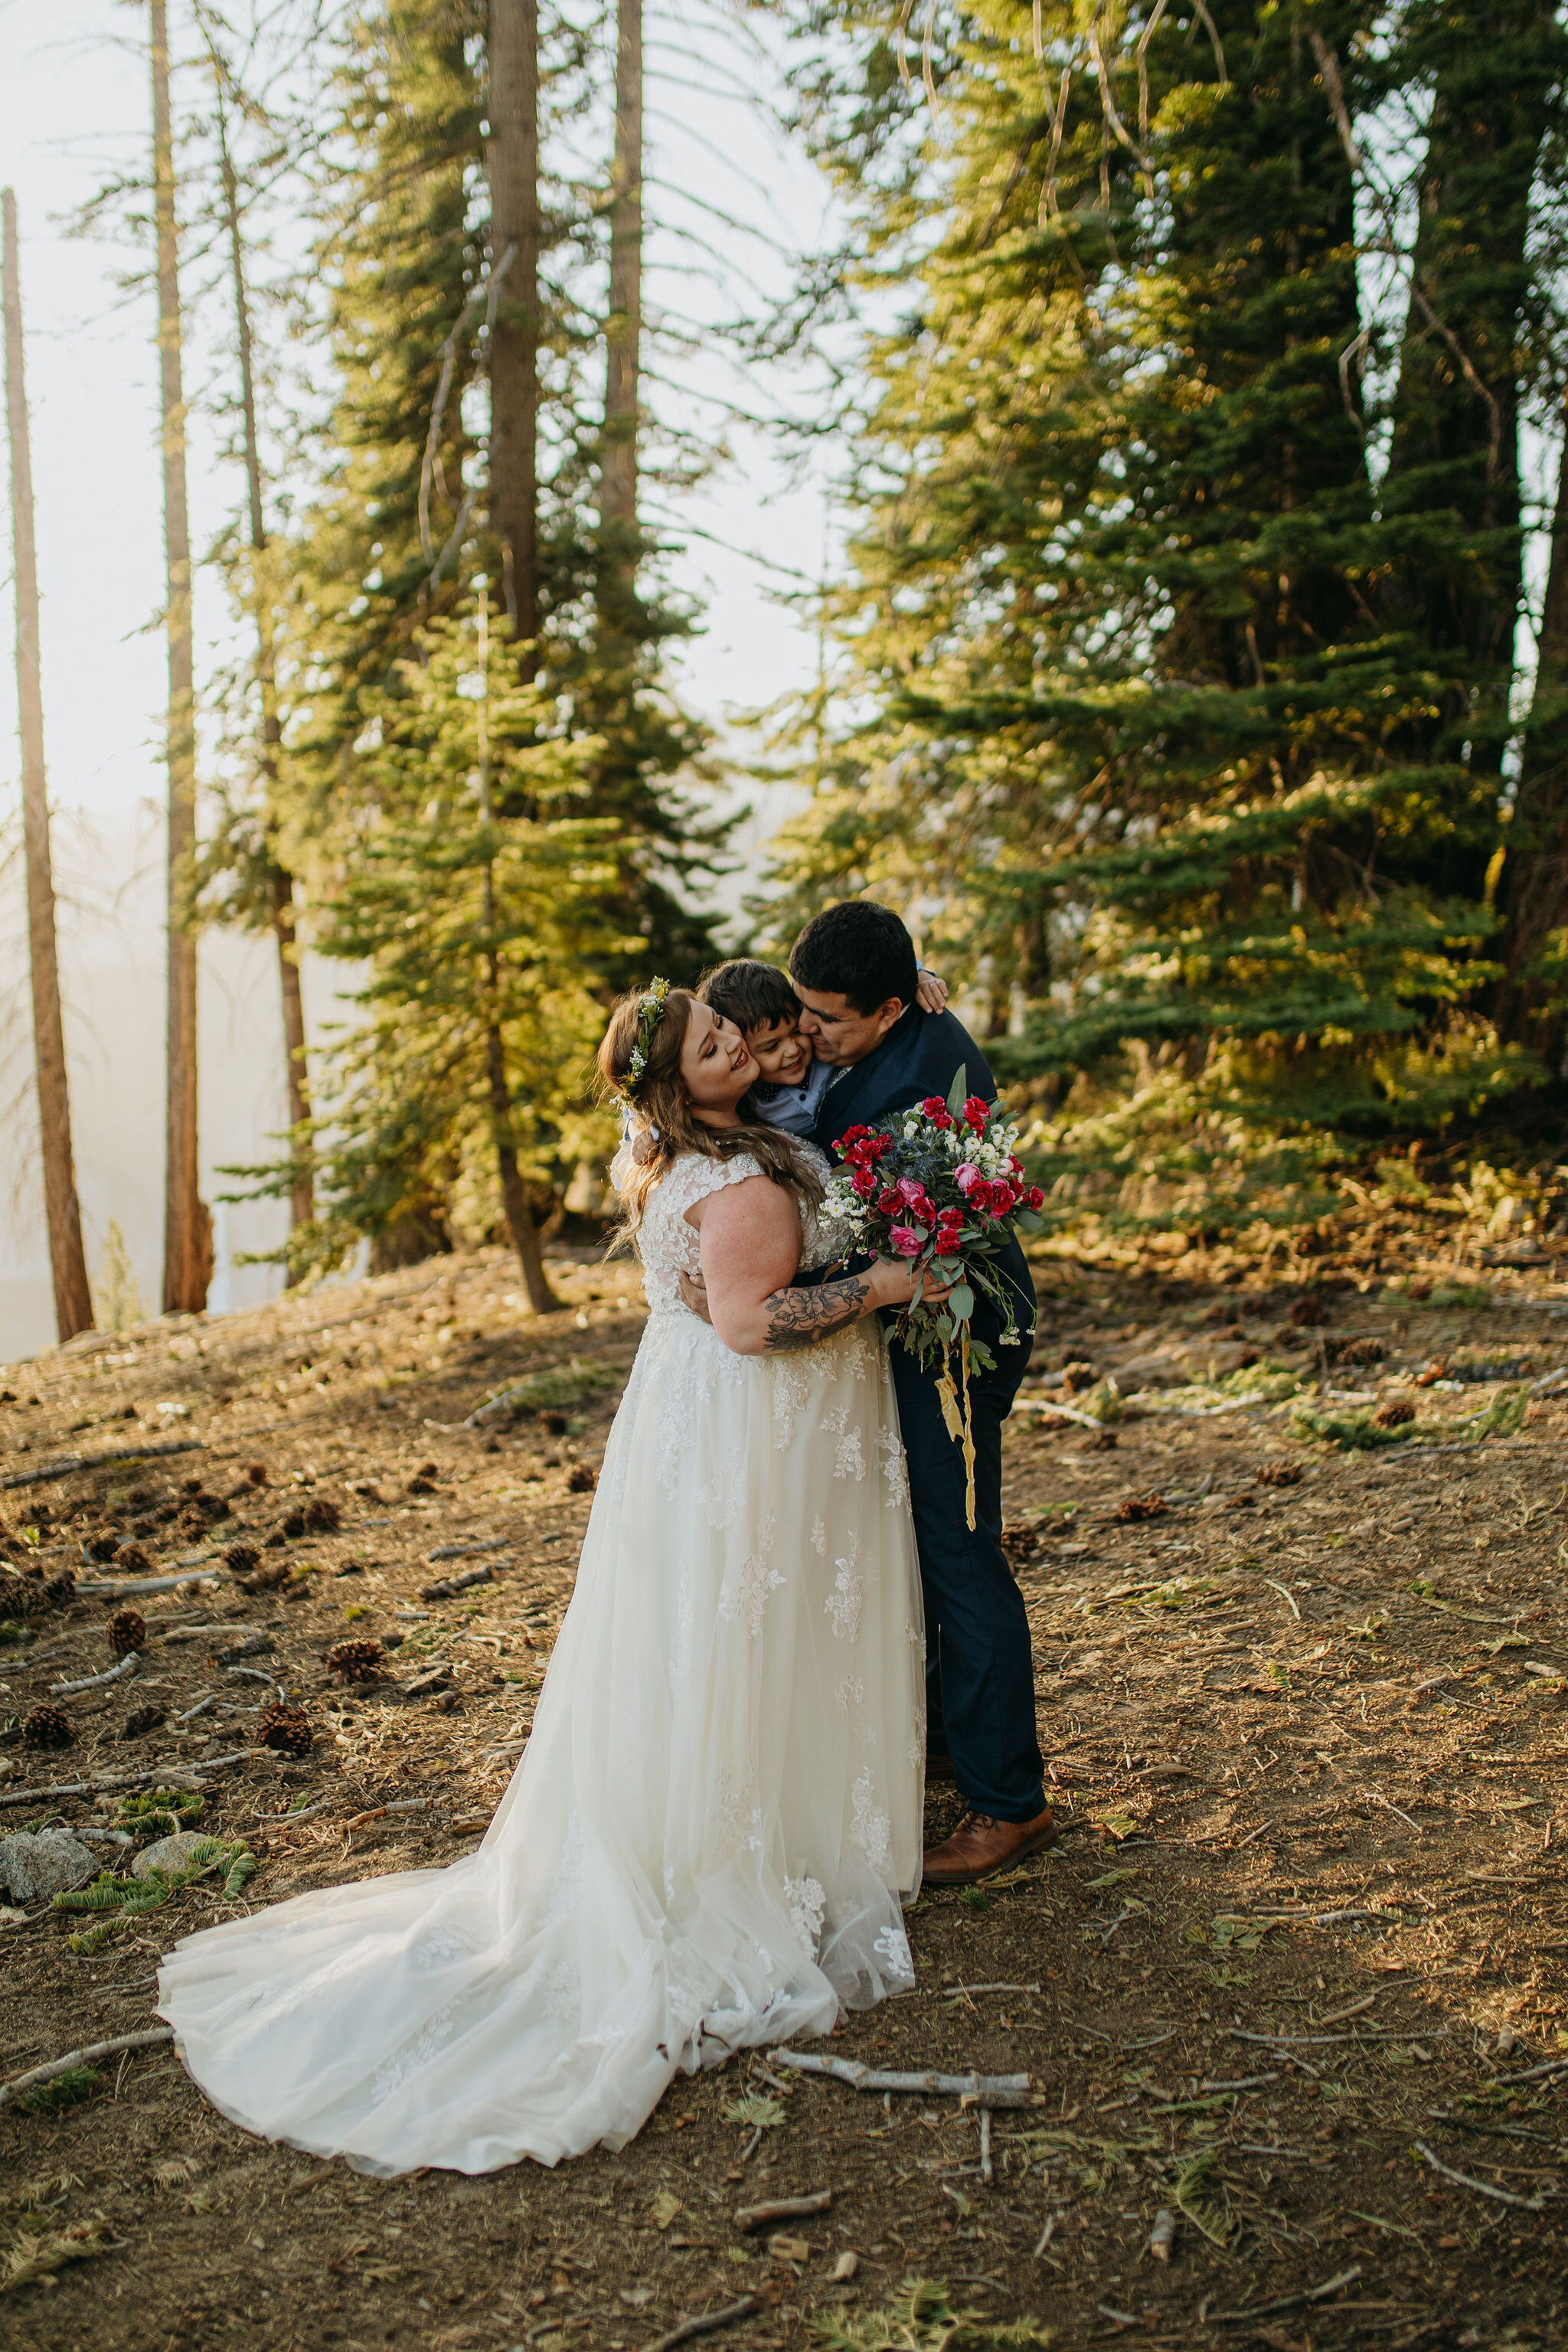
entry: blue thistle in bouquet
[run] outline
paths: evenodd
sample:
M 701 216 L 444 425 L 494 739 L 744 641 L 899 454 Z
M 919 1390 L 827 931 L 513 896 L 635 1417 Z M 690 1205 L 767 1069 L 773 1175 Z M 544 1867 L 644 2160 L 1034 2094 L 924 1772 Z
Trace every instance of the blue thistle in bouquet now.
M 969 1381 L 971 1370 L 994 1370 L 995 1358 L 971 1329 L 977 1291 L 993 1300 L 1004 1319 L 998 1344 L 1016 1344 L 1019 1335 L 1016 1286 L 995 1262 L 1016 1233 L 1038 1231 L 1044 1194 L 1029 1182 L 1016 1153 L 1017 1126 L 999 1106 L 965 1094 L 966 1070 L 961 1066 L 946 1101 L 937 1095 L 871 1125 L 850 1128 L 834 1147 L 845 1166 L 829 1181 L 827 1208 L 854 1238 L 848 1255 L 897 1255 L 952 1286 L 942 1307 L 914 1301 L 900 1311 L 894 1328 L 906 1348 L 934 1372 L 945 1423 L 952 1439 L 963 1446 L 967 1477 L 966 1510 L 969 1528 L 975 1525 L 974 1454 Z

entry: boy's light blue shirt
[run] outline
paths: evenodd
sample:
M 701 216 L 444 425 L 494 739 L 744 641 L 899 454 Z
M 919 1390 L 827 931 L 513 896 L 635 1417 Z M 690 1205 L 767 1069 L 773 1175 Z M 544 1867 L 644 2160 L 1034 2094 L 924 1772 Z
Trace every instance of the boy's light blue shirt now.
M 811 1134 L 820 1105 L 836 1073 L 834 1066 L 814 1059 L 805 1081 L 796 1086 L 757 1087 L 752 1094 L 758 1118 L 763 1122 L 795 1136 L 806 1139 Z

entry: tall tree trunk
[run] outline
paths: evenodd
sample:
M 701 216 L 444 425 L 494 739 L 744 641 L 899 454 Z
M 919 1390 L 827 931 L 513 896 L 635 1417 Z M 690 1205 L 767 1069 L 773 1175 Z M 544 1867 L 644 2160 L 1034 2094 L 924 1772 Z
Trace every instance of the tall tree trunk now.
M 512 638 L 523 647 L 526 674 L 536 674 L 540 625 L 537 467 L 540 229 L 538 0 L 490 0 L 488 166 L 491 198 L 490 267 L 505 273 L 490 347 L 490 520 L 501 546 L 503 593 Z M 512 1108 L 500 1028 L 493 1020 L 487 1025 L 487 1065 L 493 1134 L 505 1213 L 532 1308 L 541 1314 L 559 1307 L 544 1268 L 542 1245 L 512 1141 Z M 482 601 L 479 616 L 481 670 L 488 696 L 488 604 Z M 488 822 L 488 743 L 481 746 L 480 774 Z M 493 882 L 486 867 L 486 924 L 493 920 Z M 492 1003 L 499 972 L 492 950 L 489 971 Z
M 1380 502 L 1390 521 L 1451 508 L 1461 525 L 1441 527 L 1440 552 L 1422 551 L 1395 575 L 1394 619 L 1423 636 L 1449 683 L 1439 727 L 1463 736 L 1473 773 L 1500 774 L 1510 734 L 1514 635 L 1522 584 L 1519 435 L 1519 345 L 1530 297 L 1531 197 L 1557 67 L 1551 30 L 1556 0 L 1496 0 L 1488 10 L 1432 12 L 1412 68 L 1432 71 L 1433 92 L 1392 442 Z
M 502 549 L 503 594 L 512 635 L 522 646 L 534 646 L 540 633 L 537 459 L 540 229 L 538 0 L 490 0 L 488 166 L 491 200 L 490 267 L 505 273 L 491 344 L 490 519 Z
M 1568 420 L 1565 416 L 1549 565 L 1530 716 L 1524 732 L 1518 789 L 1497 901 L 1505 924 L 1501 952 L 1506 970 L 1494 1011 L 1500 1034 L 1511 1040 L 1539 1045 L 1555 1067 L 1562 1065 L 1568 1039 L 1554 992 L 1544 992 L 1532 968 L 1568 909 Z
M 562 1303 L 551 1287 L 544 1265 L 541 1241 L 516 1156 L 513 1103 L 505 1065 L 504 1040 L 500 1020 L 500 961 L 495 944 L 494 862 L 487 859 L 483 876 L 483 918 L 486 935 L 485 961 L 488 1005 L 485 1034 L 487 1082 L 492 1138 L 505 1215 L 518 1257 L 531 1307 L 539 1315 L 560 1309 Z M 488 829 L 491 817 L 489 752 L 489 583 L 482 578 L 475 583 L 479 593 L 478 638 L 481 688 L 477 709 L 479 794 L 481 820 Z
M 33 1020 L 47 1223 L 58 1336 L 61 1342 L 93 1326 L 93 1317 L 76 1186 L 58 976 L 41 696 L 38 598 L 28 421 L 26 394 L 16 208 L 13 191 L 3 193 L 3 302 L 16 594 L 16 652 L 25 826 L 25 848 Z
M 611 229 L 609 311 L 606 326 L 606 389 L 601 465 L 598 614 L 601 644 L 629 652 L 636 640 L 636 575 L 639 549 L 637 514 L 637 423 L 639 386 L 643 220 L 643 0 L 618 0 L 616 88 L 616 130 L 610 210 Z
M 261 562 L 268 545 L 258 427 L 252 326 L 246 276 L 239 187 L 227 137 L 226 71 L 204 19 L 203 23 L 216 84 L 217 126 L 240 378 L 243 448 L 247 477 L 249 539 L 252 553 L 251 599 L 258 639 L 257 678 L 263 711 L 260 752 L 270 923 L 279 959 L 289 1119 L 293 1134 L 294 1173 L 290 1196 L 290 1227 L 296 1230 L 314 1216 L 312 1174 L 300 1132 L 311 1114 L 292 875 L 276 855 L 281 728 L 278 709 L 276 648 Z
M 185 467 L 185 436 L 166 0 L 151 0 L 154 204 L 157 267 L 169 687 L 167 734 L 168 800 L 165 1217 L 163 1311 L 199 1311 L 205 1307 L 213 1263 L 211 1218 L 198 1189 L 196 950 L 192 903 L 195 829 L 195 786 L 192 581 Z

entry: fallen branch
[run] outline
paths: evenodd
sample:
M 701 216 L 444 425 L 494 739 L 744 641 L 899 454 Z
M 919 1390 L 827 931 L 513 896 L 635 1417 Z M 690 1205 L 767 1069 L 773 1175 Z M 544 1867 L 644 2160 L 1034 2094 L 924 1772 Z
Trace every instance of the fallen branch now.
M 1352 2043 L 1366 2044 L 1382 2040 L 1406 2042 L 1441 2038 L 1449 2030 L 1445 2027 L 1425 2032 L 1421 2028 L 1401 2029 L 1364 2029 L 1358 2032 L 1289 2035 L 1257 2032 L 1232 2027 L 1225 2029 L 1226 2035 L 1276 2049 Z
M 841 2082 L 859 2091 L 951 2096 L 993 2107 L 1016 2107 L 1026 2105 L 1032 2078 L 1026 2074 L 995 2076 L 946 2074 L 934 2072 L 898 2072 L 871 2069 L 856 2061 L 812 2055 L 780 2047 L 768 2053 L 771 2061 L 783 2066 Z
M 452 1577 L 439 1580 L 419 1590 L 419 1599 L 427 1601 L 444 1600 L 475 1585 L 494 1580 L 497 1570 L 510 1566 L 510 1559 L 501 1559 L 475 1568 Z
M 117 1774 L 70 1783 L 35 1787 L 0 1793 L 0 1807 L 34 1803 L 39 1800 L 88 1794 L 141 1786 L 151 1782 L 172 1786 L 201 1786 L 203 1775 L 220 1767 L 249 1760 L 244 1749 L 201 1760 L 198 1764 L 184 1766 L 166 1764 L 129 1774 Z
M 1568 2055 L 1539 2064 L 1527 2070 L 1495 2078 L 1499 2086 L 1510 2086 L 1547 2077 L 1568 2072 Z
M 829 2189 L 797 2197 L 775 2200 L 739 2210 L 734 2216 L 735 2226 L 742 2231 L 749 2231 L 773 2221 L 811 2215 L 826 2210 L 831 2202 L 834 2192 Z
M 78 1680 L 58 1682 L 49 1685 L 50 1695 L 55 1696 L 75 1695 L 111 1684 L 138 1670 L 141 1661 L 140 1653 L 133 1650 L 110 1668 Z
M 982 2107 L 979 2116 L 979 2177 L 983 2183 L 989 2185 L 994 2181 L 994 2167 L 991 2145 L 991 2114 L 989 2108 Z
M 188 1567 L 179 1572 L 146 1578 L 118 1580 L 82 1580 L 75 1587 L 78 1597 L 114 1598 L 172 1591 L 228 1572 L 215 1556 L 202 1564 Z
M 1355 2265 L 1310 2289 L 1277 2298 L 1245 2310 L 1211 2314 L 1211 2321 L 1226 2324 L 1250 2321 L 1306 2304 L 1318 2303 L 1362 2277 L 1362 2266 Z
M 23 2095 L 78 2067 L 126 2052 L 173 2041 L 173 2028 L 163 2024 L 79 2048 L 59 2058 L 40 2064 L 0 2086 L 0 2109 Z
M 759 2306 L 756 2295 L 747 2295 L 717 2311 L 687 2319 L 645 2347 L 643 2352 L 673 2352 L 673 2347 L 697 2336 L 715 2331 L 753 2313 Z
M 1414 2143 L 1415 2150 L 1429 2166 L 1447 2180 L 1508 2206 L 1537 2214 L 1544 2210 L 1549 2200 L 1543 2197 L 1526 2198 L 1477 2179 L 1447 2166 L 1420 2139 Z
M 204 1441 L 191 1439 L 150 1444 L 141 1447 L 60 1457 L 28 1470 L 0 1476 L 0 1490 L 16 1489 L 70 1475 L 80 1470 L 164 1457 L 205 1449 Z

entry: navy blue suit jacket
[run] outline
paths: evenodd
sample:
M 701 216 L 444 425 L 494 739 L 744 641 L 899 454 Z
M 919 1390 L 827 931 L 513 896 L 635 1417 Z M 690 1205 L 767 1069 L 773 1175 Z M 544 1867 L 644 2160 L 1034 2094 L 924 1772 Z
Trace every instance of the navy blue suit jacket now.
M 833 1145 L 852 1125 L 871 1125 L 934 1094 L 945 1100 L 961 1065 L 965 1072 L 965 1092 L 994 1102 L 998 1090 L 981 1049 L 951 1011 L 930 1015 L 911 1003 L 871 1053 L 831 1086 L 819 1108 L 812 1139 L 834 1160 Z M 1033 1331 L 1037 1296 L 1026 1260 L 1016 1238 L 991 1262 L 1013 1291 L 1015 1318 L 1022 1334 Z M 1015 1387 L 1027 1365 L 1028 1347 L 996 1349 L 1004 1318 L 983 1292 L 977 1292 L 972 1327 L 976 1337 L 993 1347 L 1003 1382 L 1016 1367 Z

